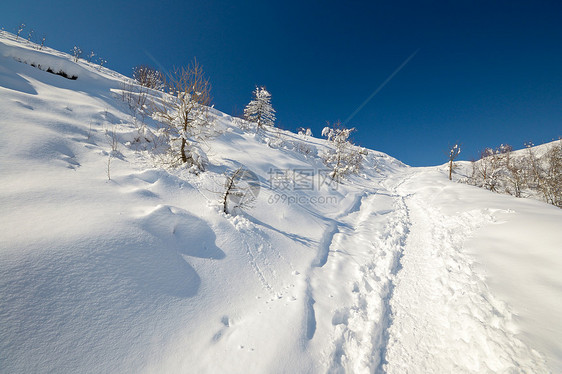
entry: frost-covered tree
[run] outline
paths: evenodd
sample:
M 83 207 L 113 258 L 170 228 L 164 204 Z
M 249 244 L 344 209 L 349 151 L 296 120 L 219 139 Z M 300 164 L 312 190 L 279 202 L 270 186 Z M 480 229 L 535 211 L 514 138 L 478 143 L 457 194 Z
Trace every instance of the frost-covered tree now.
M 246 107 L 244 111 L 244 116 L 247 121 L 255 123 L 258 130 L 267 126 L 273 126 L 276 118 L 275 115 L 275 111 L 271 104 L 271 94 L 263 87 L 257 87 L 257 85 L 253 93 L 254 97 Z
M 200 171 L 204 170 L 205 154 L 198 145 L 214 133 L 214 119 L 209 113 L 209 106 L 211 102 L 210 90 L 211 86 L 200 65 L 195 60 L 186 68 L 175 69 L 168 84 L 169 94 L 164 94 L 160 102 L 154 104 L 153 118 L 165 125 L 165 130 L 169 138 L 174 163 L 179 162 Z
M 334 126 L 330 127 L 329 124 L 323 129 L 322 133 L 334 147 L 328 150 L 322 155 L 323 163 L 331 169 L 329 176 L 334 180 L 339 182 L 345 176 L 359 172 L 363 158 L 368 153 L 364 148 L 353 145 L 349 140 L 350 135 L 356 129 L 343 127 L 339 121 Z

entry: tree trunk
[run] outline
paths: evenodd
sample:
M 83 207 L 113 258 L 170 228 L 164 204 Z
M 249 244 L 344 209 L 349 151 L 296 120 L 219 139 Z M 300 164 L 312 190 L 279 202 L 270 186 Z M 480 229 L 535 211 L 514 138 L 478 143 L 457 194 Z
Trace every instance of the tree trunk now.
M 186 139 L 184 138 L 182 138 L 181 150 L 181 154 L 182 162 L 185 163 L 186 163 L 188 159 L 185 151 L 187 143 Z

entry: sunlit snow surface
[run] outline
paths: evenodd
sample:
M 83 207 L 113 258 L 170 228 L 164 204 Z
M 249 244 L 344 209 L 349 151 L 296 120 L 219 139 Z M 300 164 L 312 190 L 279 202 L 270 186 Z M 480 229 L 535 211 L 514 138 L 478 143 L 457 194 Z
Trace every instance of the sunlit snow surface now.
M 317 156 L 327 146 L 323 140 L 272 130 L 260 135 L 243 131 L 228 116 L 213 110 L 223 133 L 204 146 L 210 161 L 208 171 L 197 176 L 181 168 L 165 169 L 150 152 L 151 144 L 134 142 L 139 130 L 119 96 L 123 76 L 52 50 L 39 51 L 5 33 L 0 42 L 0 373 L 52 372 L 67 373 L 258 372 L 438 373 L 455 372 L 562 372 L 562 250 L 562 210 L 537 201 L 504 196 L 447 180 L 445 168 L 410 168 L 382 153 L 370 150 L 361 176 L 356 176 L 334 189 L 318 176 L 324 165 Z M 217 202 L 226 172 L 242 166 L 257 174 L 261 188 L 255 207 L 234 217 L 221 213 Z M 285 184 L 274 178 L 286 170 L 312 176 L 314 185 Z M 111 181 L 106 174 L 110 149 L 107 132 L 116 132 L 120 144 L 110 163 Z M 79 76 L 74 81 L 31 67 L 32 63 Z

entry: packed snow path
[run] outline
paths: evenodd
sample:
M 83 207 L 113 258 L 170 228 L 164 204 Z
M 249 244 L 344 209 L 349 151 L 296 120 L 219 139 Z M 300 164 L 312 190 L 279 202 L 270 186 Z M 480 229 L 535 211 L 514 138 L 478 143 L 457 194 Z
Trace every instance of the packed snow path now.
M 439 191 L 418 191 L 418 178 L 424 171 L 411 169 L 381 182 L 380 189 L 364 195 L 359 203 L 337 221 L 337 227 L 326 234 L 330 236 L 329 251 L 325 260 L 315 264 L 310 276 L 309 311 L 307 333 L 311 345 L 320 347 L 318 360 L 321 371 L 358 373 L 531 372 L 538 373 L 549 372 L 542 357 L 519 340 L 513 318 L 507 306 L 492 295 L 481 277 L 472 268 L 472 261 L 463 251 L 463 244 L 476 229 L 493 223 L 494 218 L 489 211 L 476 211 L 456 216 L 443 215 L 428 199 L 439 197 Z
M 401 255 L 408 229 L 408 212 L 401 197 L 389 195 L 385 190 L 363 196 L 357 210 L 339 219 L 338 228 L 329 245 L 329 254 L 325 264 L 320 264 L 312 270 L 310 310 L 314 315 L 315 323 L 310 316 L 309 321 L 317 325 L 314 335 L 310 334 L 313 344 L 325 345 L 326 340 L 333 342 L 323 350 L 319 360 L 325 367 L 333 370 L 346 369 L 350 372 L 368 371 L 380 366 L 384 352 L 386 327 L 390 313 L 388 301 L 392 292 L 392 280 L 398 269 L 398 260 Z
M 426 192 L 413 193 L 417 182 L 415 177 L 407 180 L 395 190 L 402 195 L 410 195 L 406 200 L 413 222 L 401 262 L 402 267 L 395 280 L 396 287 L 390 304 L 393 314 L 393 322 L 389 331 L 385 371 L 389 373 L 418 372 L 547 372 L 543 359 L 538 354 L 527 347 L 517 338 L 512 315 L 506 305 L 492 295 L 481 277 L 472 269 L 472 261 L 463 250 L 463 245 L 476 229 L 493 223 L 493 217 L 489 211 L 477 211 L 451 216 L 437 210 Z M 439 190 L 430 192 L 434 200 L 439 199 Z

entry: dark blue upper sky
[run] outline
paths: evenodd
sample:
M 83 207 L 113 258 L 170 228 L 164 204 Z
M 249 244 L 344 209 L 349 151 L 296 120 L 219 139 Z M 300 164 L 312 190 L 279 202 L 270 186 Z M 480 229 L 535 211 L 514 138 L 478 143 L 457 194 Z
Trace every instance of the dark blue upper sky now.
M 196 56 L 211 80 L 216 108 L 230 114 L 239 114 L 250 99 L 254 85 L 265 85 L 272 94 L 272 102 L 277 111 L 278 126 L 291 130 L 309 126 L 318 137 L 326 121 L 346 120 L 413 52 L 419 51 L 347 124 L 357 128 L 354 141 L 358 144 L 385 152 L 413 166 L 440 164 L 446 162 L 446 146 L 457 141 L 463 143 L 463 159 L 477 157 L 481 149 L 508 143 L 520 149 L 527 140 L 540 144 L 562 136 L 562 1 L 391 1 L 231 1 L 63 1 L 19 0 L 0 3 L 0 27 L 13 32 L 22 21 L 38 35 L 46 34 L 46 45 L 68 52 L 76 44 L 86 51 L 92 50 L 109 61 L 108 67 L 130 76 L 132 67 L 144 63 L 156 65 L 151 56 L 165 69 L 186 65 Z

